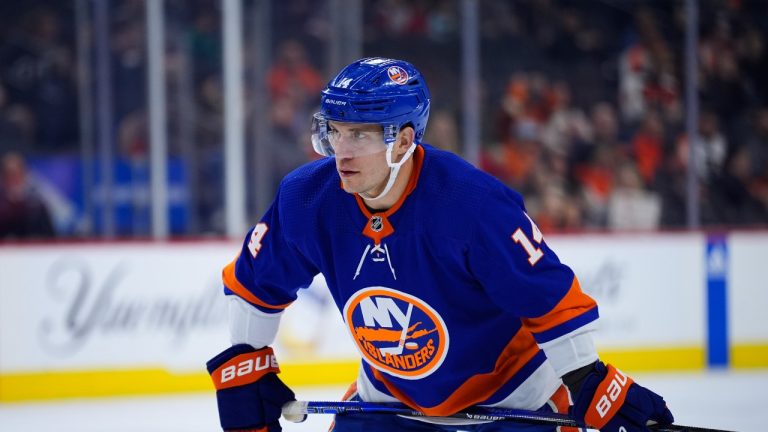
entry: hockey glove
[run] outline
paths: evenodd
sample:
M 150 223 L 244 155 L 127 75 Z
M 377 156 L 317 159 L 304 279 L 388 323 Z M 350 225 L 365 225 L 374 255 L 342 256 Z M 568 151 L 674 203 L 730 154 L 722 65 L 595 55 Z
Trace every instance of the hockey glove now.
M 672 414 L 661 396 L 637 384 L 628 376 L 611 365 L 598 361 L 592 365 L 585 367 L 586 376 L 579 380 L 574 392 L 577 396 L 571 409 L 571 415 L 576 419 L 598 429 L 602 432 L 648 432 L 648 423 L 671 424 L 674 420 Z
M 258 432 L 277 432 L 282 430 L 279 421 L 282 406 L 287 402 L 295 400 L 295 394 L 276 376 L 280 371 L 272 350 L 268 347 L 257 350 L 247 344 L 238 344 L 227 349 L 207 362 L 207 368 L 214 382 L 221 426 L 226 431 L 240 430 Z

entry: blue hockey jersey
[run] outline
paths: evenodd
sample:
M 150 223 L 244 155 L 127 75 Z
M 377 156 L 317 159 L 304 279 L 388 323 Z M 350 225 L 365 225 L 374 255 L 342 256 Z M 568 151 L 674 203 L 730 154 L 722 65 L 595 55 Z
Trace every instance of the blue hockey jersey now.
M 344 192 L 332 157 L 302 166 L 285 178 L 270 209 L 248 234 L 238 257 L 222 271 L 226 293 L 237 295 L 262 311 L 280 311 L 289 305 L 318 272 L 324 275 L 335 303 L 363 359 L 357 387 L 363 400 L 386 401 L 399 400 L 430 415 L 447 415 L 474 404 L 531 409 L 539 409 L 560 384 L 559 375 L 598 359 L 588 334 L 598 316 L 596 303 L 582 291 L 571 269 L 561 263 L 525 210 L 521 196 L 451 153 L 420 144 L 414 155 L 414 168 L 404 195 L 390 210 L 371 214 L 359 196 Z

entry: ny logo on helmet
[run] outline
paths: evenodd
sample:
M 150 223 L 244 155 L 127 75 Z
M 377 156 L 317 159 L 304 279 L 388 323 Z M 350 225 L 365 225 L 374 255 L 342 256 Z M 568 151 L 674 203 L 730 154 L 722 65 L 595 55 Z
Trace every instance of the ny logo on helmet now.
M 390 66 L 387 71 L 389 78 L 394 82 L 400 85 L 406 84 L 409 79 L 409 75 L 407 71 L 403 68 L 395 65 L 396 66 Z

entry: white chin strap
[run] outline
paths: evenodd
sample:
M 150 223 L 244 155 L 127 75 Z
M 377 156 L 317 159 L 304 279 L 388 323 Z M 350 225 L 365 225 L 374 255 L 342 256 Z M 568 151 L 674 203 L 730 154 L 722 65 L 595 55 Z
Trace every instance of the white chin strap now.
M 388 146 L 386 153 L 386 157 L 388 165 L 390 168 L 390 174 L 386 185 L 382 192 L 375 197 L 371 197 L 365 193 L 358 193 L 365 201 L 374 201 L 382 198 L 389 192 L 395 181 L 402 165 L 411 157 L 417 146 L 415 142 L 411 144 L 411 145 L 400 161 L 396 163 L 392 163 L 392 151 L 393 145 Z

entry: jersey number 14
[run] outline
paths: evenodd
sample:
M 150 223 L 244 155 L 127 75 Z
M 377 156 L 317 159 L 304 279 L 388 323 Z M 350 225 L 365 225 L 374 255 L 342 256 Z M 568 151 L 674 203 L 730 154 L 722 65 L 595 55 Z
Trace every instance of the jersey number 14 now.
M 260 221 L 254 228 L 251 234 L 249 243 L 248 244 L 248 248 L 254 259 L 257 256 L 262 246 L 262 240 L 265 235 L 269 229 L 266 223 Z
M 511 236 L 515 243 L 520 244 L 528 255 L 528 261 L 533 267 L 543 255 L 543 252 L 540 247 L 535 246 L 533 243 L 521 228 L 518 228 Z M 529 221 L 530 221 L 533 238 L 537 245 L 541 245 L 543 239 L 543 235 L 537 226 L 529 216 L 525 214 Z

